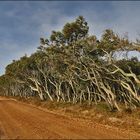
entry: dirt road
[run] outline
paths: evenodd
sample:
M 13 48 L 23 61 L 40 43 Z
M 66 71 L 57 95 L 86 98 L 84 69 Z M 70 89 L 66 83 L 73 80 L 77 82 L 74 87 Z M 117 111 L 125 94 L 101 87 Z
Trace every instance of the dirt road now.
M 112 138 L 110 139 L 125 138 L 140 138 L 138 134 L 131 133 L 127 131 L 119 130 L 116 128 L 112 128 L 95 123 L 92 123 L 87 120 L 68 117 L 69 116 L 60 115 L 39 109 L 30 105 L 21 103 L 16 101 L 2 98 L 0 98 L 0 139 L 53 139 L 92 139 L 107 139 Z

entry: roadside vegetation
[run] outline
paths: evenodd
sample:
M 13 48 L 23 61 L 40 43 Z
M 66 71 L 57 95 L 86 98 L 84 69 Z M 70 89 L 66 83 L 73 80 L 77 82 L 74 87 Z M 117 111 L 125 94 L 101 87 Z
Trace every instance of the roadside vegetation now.
M 21 57 L 20 60 L 14 60 L 11 64 L 7 65 L 6 69 L 5 74 L 0 77 L 0 95 L 9 97 L 18 97 L 26 99 L 32 98 L 41 99 L 39 100 L 47 103 L 48 102 L 74 105 L 78 104 L 82 106 L 85 104 L 91 107 L 103 107 L 108 108 L 108 110 L 113 112 L 115 111 L 122 112 L 122 110 L 126 110 L 130 111 L 139 109 L 140 103 L 140 63 L 137 57 L 131 57 L 128 55 L 132 52 L 140 52 L 140 41 L 131 42 L 127 37 L 122 37 L 115 33 L 110 29 L 106 29 L 103 33 L 101 39 L 97 39 L 96 35 L 89 35 L 89 29 L 88 24 L 82 16 L 79 16 L 76 20 L 71 23 L 66 23 L 61 31 L 52 31 L 52 33 L 48 39 L 44 38 L 40 38 L 40 45 L 37 49 L 37 51 L 30 56 L 25 56 Z

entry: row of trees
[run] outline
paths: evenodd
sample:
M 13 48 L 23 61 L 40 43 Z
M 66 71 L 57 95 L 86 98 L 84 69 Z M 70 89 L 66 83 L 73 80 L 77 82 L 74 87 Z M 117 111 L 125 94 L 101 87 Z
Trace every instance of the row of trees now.
M 95 35 L 89 35 L 88 32 L 89 29 L 88 24 L 82 16 L 79 16 L 75 21 L 71 23 L 67 23 L 64 27 L 62 31 L 53 31 L 49 39 L 40 38 L 40 45 L 37 51 L 29 57 L 25 56 L 21 57 L 20 60 L 14 61 L 6 67 L 6 73 L 0 77 L 0 94 L 6 96 L 18 96 L 26 98 L 32 96 L 39 96 L 41 100 L 48 100 L 60 102 L 72 102 L 73 104 L 86 102 L 89 104 L 97 104 L 103 101 L 105 101 L 108 106 L 111 110 L 116 109 L 121 112 L 120 103 L 124 104 L 126 108 L 131 107 L 138 107 L 140 104 L 140 63 L 136 57 L 130 58 L 127 54 L 131 51 L 139 51 L 139 41 L 134 43 L 130 42 L 127 38 L 123 38 L 116 34 L 110 29 L 105 30 L 100 40 L 97 39 Z M 118 59 L 118 54 L 122 53 L 125 54 L 122 58 Z

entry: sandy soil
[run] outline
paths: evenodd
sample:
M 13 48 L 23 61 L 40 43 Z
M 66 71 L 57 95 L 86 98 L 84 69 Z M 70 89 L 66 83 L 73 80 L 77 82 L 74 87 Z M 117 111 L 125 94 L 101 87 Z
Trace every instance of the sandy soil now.
M 0 139 L 124 139 L 140 139 L 140 135 L 136 133 L 131 133 L 128 131 L 121 130 L 117 128 L 105 126 L 97 123 L 90 122 L 87 120 L 83 119 L 73 118 L 69 116 L 65 116 L 60 114 L 56 114 L 49 111 L 45 111 L 36 107 L 16 101 L 9 99 L 0 98 Z

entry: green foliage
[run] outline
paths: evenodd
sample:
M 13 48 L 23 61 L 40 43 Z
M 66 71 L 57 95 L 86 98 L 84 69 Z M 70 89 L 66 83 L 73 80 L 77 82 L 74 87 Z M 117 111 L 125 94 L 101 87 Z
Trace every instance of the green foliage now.
M 76 40 L 82 39 L 87 36 L 89 28 L 86 21 L 85 20 L 82 16 L 79 16 L 76 20 L 75 22 L 69 23 L 66 24 L 63 29 L 63 33 L 65 37 L 67 43 L 70 44 L 73 42 L 78 41 Z
M 130 44 L 129 40 L 126 38 L 121 38 L 110 29 L 106 29 L 108 30 L 105 30 L 104 34 L 102 36 L 101 43 L 101 47 L 107 51 L 108 52 L 110 52 L 118 50 L 123 50 L 129 46 Z
M 70 23 L 66 23 L 61 31 L 53 31 L 49 39 L 40 38 L 40 47 L 38 47 L 38 50 L 29 57 L 25 55 L 18 60 L 14 61 L 6 67 L 5 75 L 0 77 L 0 90 L 4 92 L 8 91 L 8 95 L 19 96 L 24 97 L 35 96 L 39 96 L 41 100 L 55 100 L 65 102 L 79 103 L 87 102 L 87 100 L 90 105 L 92 101 L 97 104 L 104 100 L 108 106 L 112 109 L 114 109 L 114 107 L 120 98 L 124 101 L 126 97 L 124 97 L 123 93 L 129 96 L 131 91 L 133 94 L 134 86 L 132 83 L 132 78 L 135 85 L 136 83 L 133 77 L 129 78 L 124 74 L 120 72 L 116 72 L 112 73 L 113 69 L 115 72 L 116 68 L 114 65 L 119 67 L 122 70 L 127 73 L 133 72 L 134 75 L 139 78 L 140 74 L 140 63 L 137 58 L 133 58 L 129 59 L 124 58 L 120 60 L 115 59 L 114 54 L 120 51 L 128 52 L 129 50 L 136 49 L 132 44 L 127 38 L 122 38 L 115 34 L 112 30 L 108 29 L 103 33 L 101 40 L 98 40 L 95 35 L 88 35 L 89 28 L 88 24 L 82 16 L 79 16 L 75 21 Z M 138 92 L 140 87 L 136 87 L 134 92 Z M 132 90 L 128 91 L 127 82 Z M 139 103 L 135 97 L 133 97 L 135 101 Z M 100 108 L 106 108 L 106 105 L 104 105 Z M 121 85 L 121 83 L 125 82 L 127 83 Z M 108 91 L 111 93 L 108 96 Z

